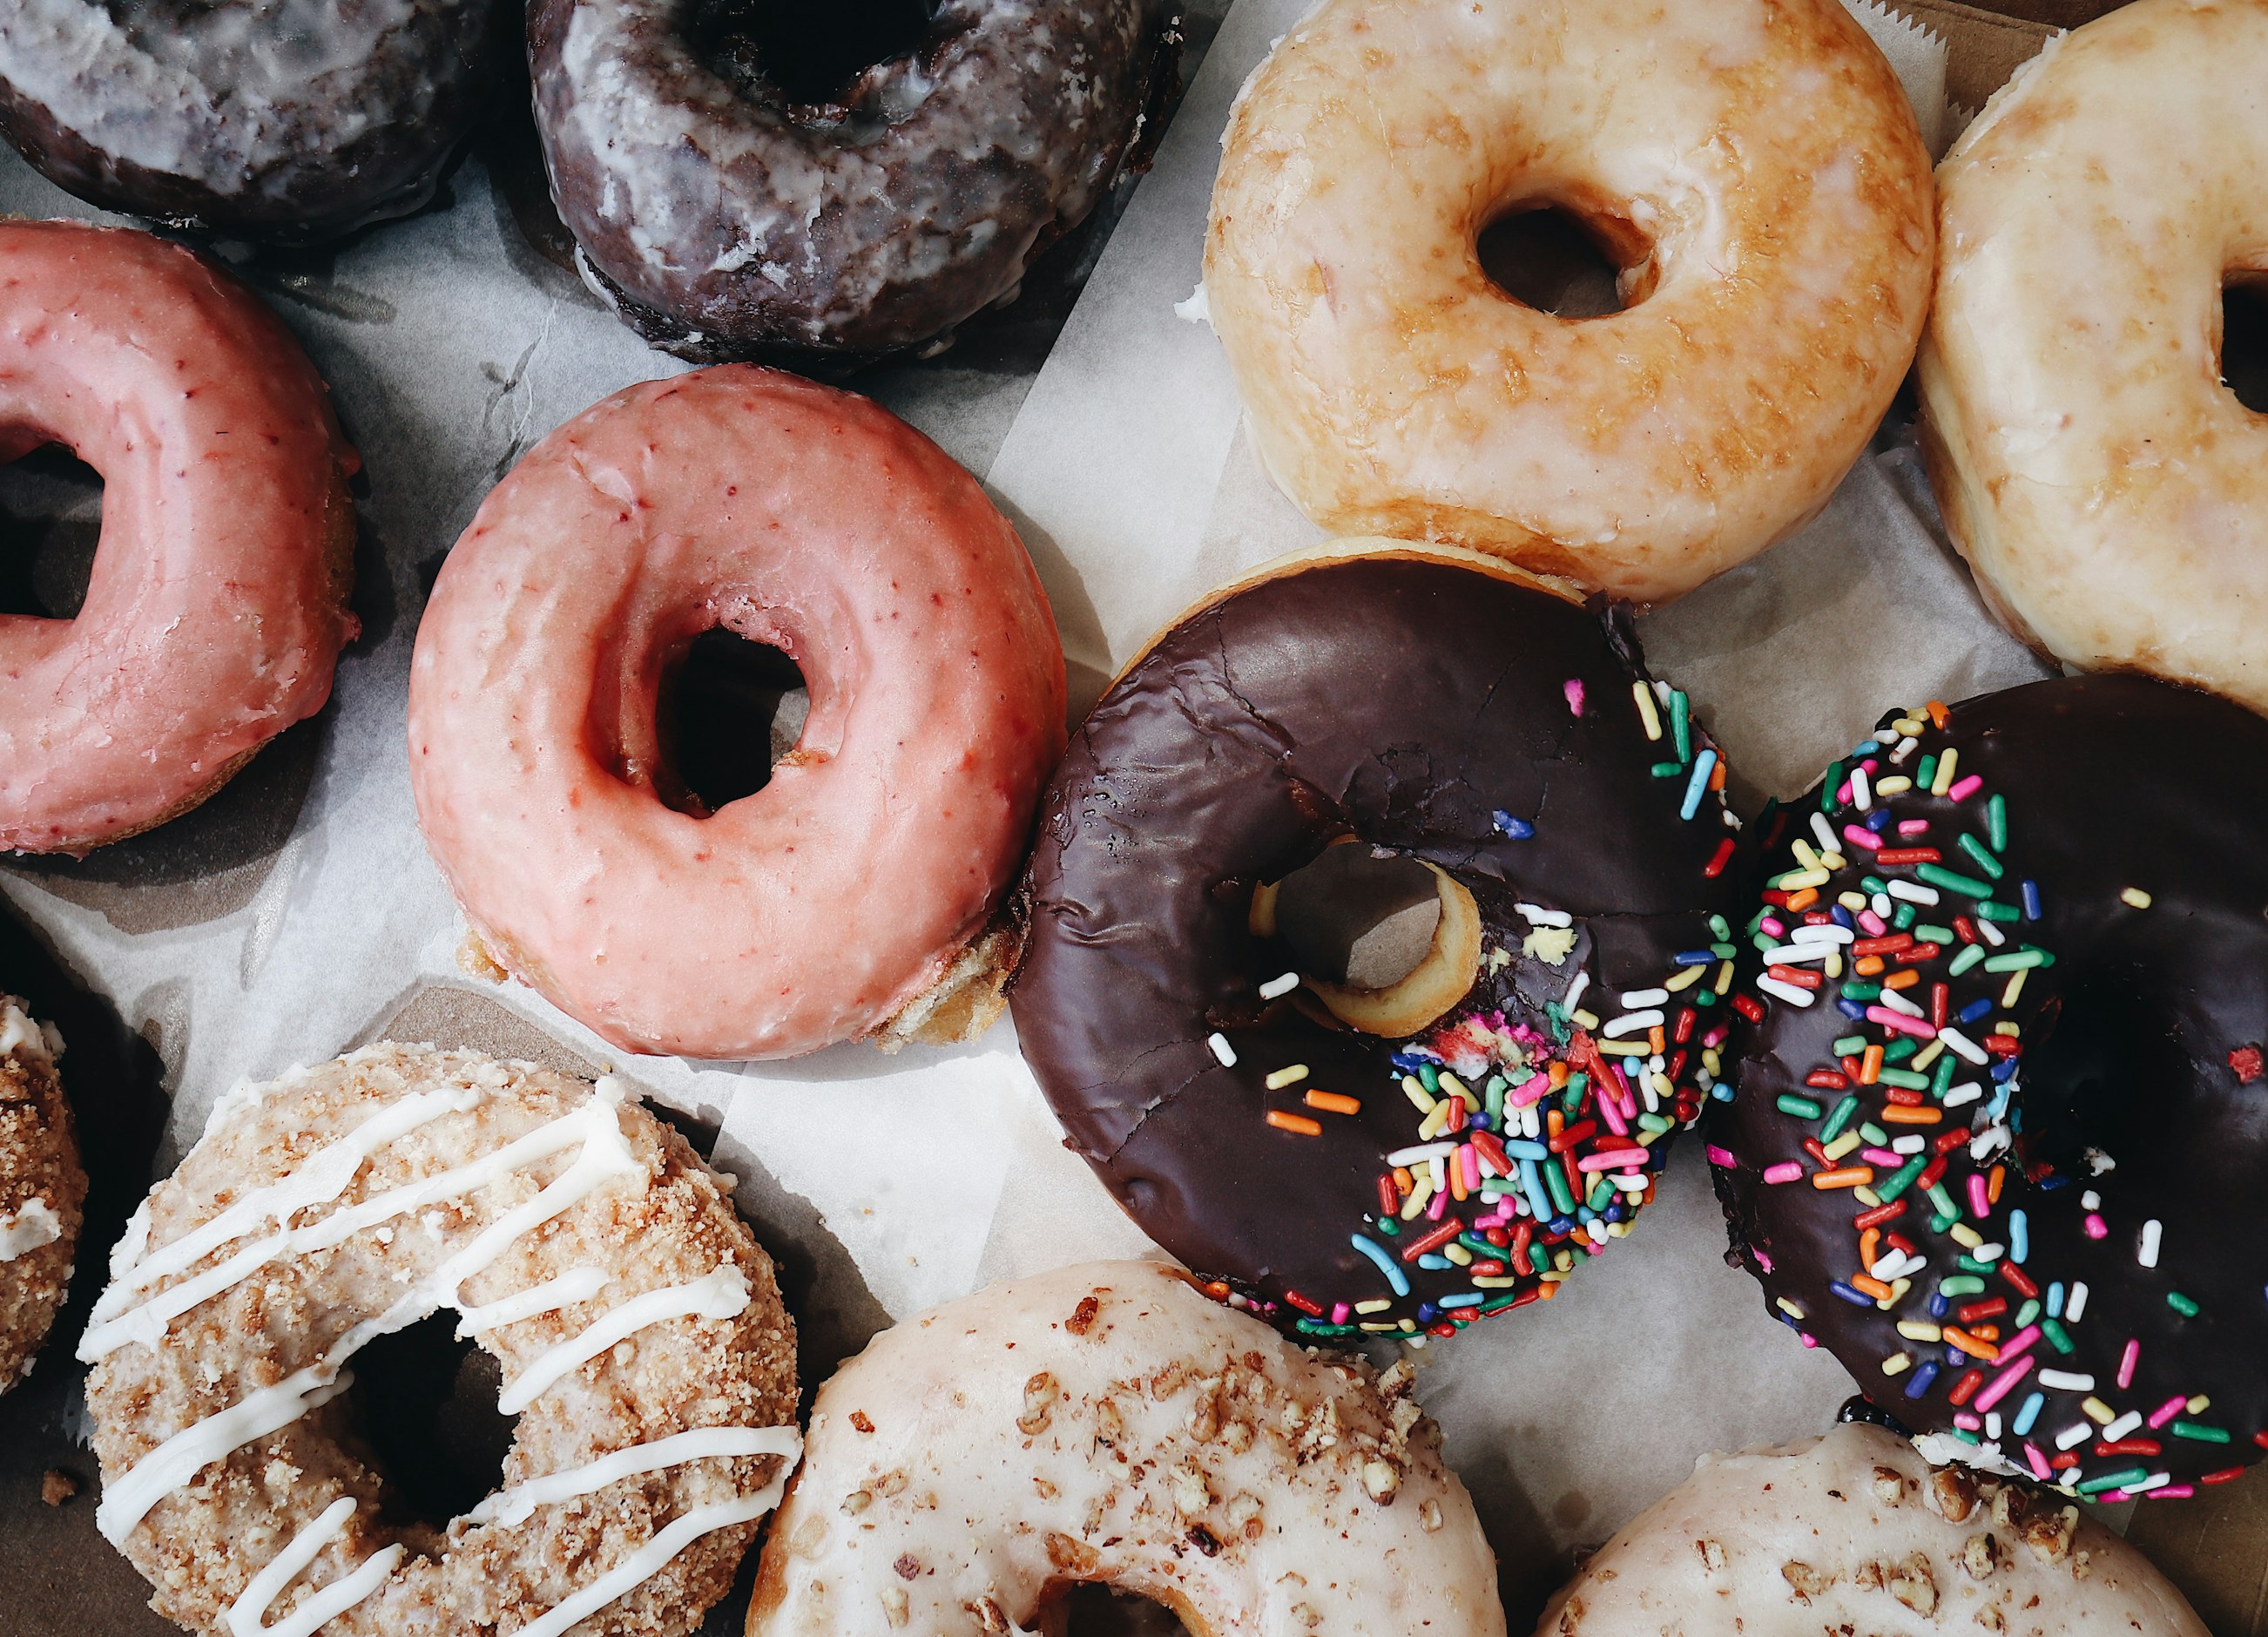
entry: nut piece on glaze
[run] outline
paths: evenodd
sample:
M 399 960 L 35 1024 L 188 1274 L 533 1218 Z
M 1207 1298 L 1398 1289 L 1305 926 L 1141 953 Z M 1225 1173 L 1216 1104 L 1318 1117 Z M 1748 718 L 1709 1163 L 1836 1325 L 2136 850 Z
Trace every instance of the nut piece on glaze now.
M 2268 284 L 2268 4 L 2139 0 L 2051 42 L 1987 105 L 1939 171 L 1942 244 L 1933 312 L 1918 361 L 1927 470 L 1951 534 L 2001 622 L 2036 647 L 2081 669 L 2140 669 L 2268 708 L 2268 419 L 2224 385 L 2224 284 Z
M 105 208 L 239 237 L 307 242 L 336 237 L 373 220 L 406 214 L 422 206 L 490 99 L 497 70 L 496 14 L 509 0 L 281 0 L 214 5 L 208 0 L 12 0 L 0 17 L 0 128 L 28 162 L 64 189 Z
M 1357 1359 L 1306 1353 L 1250 1317 L 1206 1299 L 1178 1269 L 1144 1261 L 1079 1265 L 1000 1283 L 887 1330 L 819 1390 L 803 1465 L 767 1540 L 746 1637 L 1001 1637 L 1045 1621 L 1050 1602 L 1073 1582 L 1101 1583 L 1168 1606 L 1196 1637 L 1281 1631 L 1329 1637 L 1424 1632 L 1443 1637 L 1502 1637 L 1495 1563 L 1466 1491 L 1441 1458 L 1439 1432 L 1415 1402 L 1407 1363 L 1378 1375 Z
M 818 94 L 801 85 L 795 33 L 828 30 L 747 7 L 735 26 L 688 19 L 683 0 L 533 0 L 527 33 L 538 117 L 556 205 L 578 242 L 585 281 L 651 343 L 699 362 L 758 356 L 807 368 L 931 343 L 988 305 L 1012 298 L 1033 260 L 1086 218 L 1153 134 L 1155 106 L 1173 86 L 1179 41 L 1180 0 L 941 0 L 924 29 L 900 39 L 871 22 L 882 58 Z
M 922 435 L 867 400 L 767 369 L 731 365 L 625 388 L 548 436 L 485 500 L 438 577 L 414 651 L 408 715 L 413 789 L 427 843 L 490 956 L 619 1049 L 718 1059 L 789 1057 L 902 1024 L 894 1038 L 974 1031 L 995 1014 L 1007 931 L 993 919 L 1027 844 L 1040 786 L 1064 745 L 1064 664 L 1046 596 L 1014 531 L 969 476 Z M 760 791 L 701 817 L 664 800 L 674 777 L 659 735 L 659 694 L 666 668 L 700 633 L 720 627 L 786 653 L 806 679 L 811 706 L 799 741 Z
M 1284 491 L 1327 530 L 1455 542 L 1641 603 L 1676 596 L 1764 548 L 1815 515 L 1874 431 L 1904 376 L 1926 311 L 1933 245 L 1929 159 L 1893 70 L 1837 0 L 1332 0 L 1285 38 L 1236 102 L 1212 198 L 1203 289 L 1263 459 Z M 1560 206 L 1623 247 L 1624 311 L 1568 321 L 1525 306 L 1492 284 L 1479 263 L 1477 235 L 1509 210 Z
M 2015 1482 L 1931 1467 L 1909 1442 L 1875 1426 L 1845 1425 L 1819 1439 L 1701 1460 L 1693 1476 L 1628 1523 L 1552 1599 L 1535 1637 L 1648 1637 L 1670 1629 L 1685 1637 L 1817 1637 L 1821 1632 L 1922 1631 L 1966 1637 L 2205 1637 L 2206 1629 L 2177 1590 L 2138 1552 L 2061 1495 Z
M 345 480 L 358 463 L 335 422 L 324 384 L 289 330 L 255 296 L 208 260 L 144 232 L 64 222 L 0 223 L 0 459 L 13 459 L 49 440 L 68 446 L 106 480 L 99 543 L 83 605 L 69 621 L 0 615 L 0 849 L 78 854 L 151 828 L 202 802 L 269 739 L 324 705 L 339 651 L 359 627 L 348 607 L 355 522 Z

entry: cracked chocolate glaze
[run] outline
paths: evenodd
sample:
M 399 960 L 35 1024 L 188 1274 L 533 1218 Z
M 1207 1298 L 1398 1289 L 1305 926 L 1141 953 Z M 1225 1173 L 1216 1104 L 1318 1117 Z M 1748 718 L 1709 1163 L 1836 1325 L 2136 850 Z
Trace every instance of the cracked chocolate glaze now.
M 1939 892 L 1896 936 L 1940 944 L 1937 955 L 1885 965 L 1921 973 L 1908 990 L 1929 1028 L 1936 984 L 1948 987 L 1943 1015 L 1984 1065 L 1954 1049 L 1926 1060 L 1911 1124 L 1876 1126 L 1930 1139 L 1963 1130 L 1937 1177 L 1866 1160 L 1873 1138 L 1831 1162 L 1872 1170 L 1864 1192 L 1812 1185 L 1819 1160 L 1806 1151 L 1846 1094 L 1860 1097 L 1849 1129 L 1881 1116 L 1895 1086 L 1855 1084 L 1837 1037 L 1881 1043 L 1896 1034 L 1838 1010 L 1844 983 L 1831 977 L 1808 1007 L 1764 996 L 1762 1024 L 1735 1037 L 1737 1100 L 1712 1112 L 1708 1132 L 1738 1163 L 1716 1174 L 1736 1254 L 1762 1281 L 1769 1310 L 1830 1349 L 1869 1394 L 1918 1434 L 1968 1433 L 2011 1465 L 2083 1486 L 2125 1471 L 2176 1490 L 2257 1459 L 2268 1399 L 2268 1088 L 2257 1055 L 2268 1030 L 2268 857 L 2259 842 L 2268 804 L 2268 724 L 2231 703 L 2138 676 L 2109 675 L 2043 682 L 1954 706 L 1943 729 L 1928 722 L 1894 765 L 1899 734 L 1878 728 L 1874 783 L 1958 757 L 1945 796 L 1913 790 L 1837 804 L 1830 825 L 1851 855 L 1800 913 L 1769 906 L 1786 932 L 1871 875 Z M 1831 1291 L 1861 1272 L 1856 1219 L 1874 1201 L 1899 1209 L 1878 1231 L 1903 1235 L 1927 1264 L 1889 1309 Z M 1996 911 L 1923 875 L 1921 862 L 1865 863 L 1844 829 L 1887 810 L 1881 845 L 1934 850 L 1939 869 L 1992 888 Z M 1992 1360 L 1899 1332 L 1897 1322 L 1961 1325 L 1960 1308 L 2006 1303 L 1962 1327 L 1994 1350 Z M 1793 868 L 1793 838 L 1815 845 L 1824 786 L 1784 813 L 1773 868 Z M 2013 912 L 1984 958 L 1963 956 L 1985 914 Z M 1982 1285 L 1931 1312 L 1938 1279 L 1967 1274 Z M 2008 1006 L 2008 960 L 2043 952 Z M 2087 1399 L 2135 1425 L 2106 1441 Z M 2005 801 L 2006 844 L 1993 849 L 1990 801 Z M 2140 1264 L 2149 1222 L 2159 1223 L 2156 1266 Z M 1947 1202 L 1983 1243 L 1954 1240 Z M 1998 860 L 1998 879 L 1959 838 L 1966 834 Z M 1821 1118 L 1786 1111 L 1782 1096 L 1816 1102 Z M 2001 1246 L 1980 1274 L 1956 1257 Z M 1763 1177 L 1775 1163 L 1808 1173 L 1774 1185 Z M 2024 882 L 2037 883 L 2039 918 L 2023 915 Z M 2128 1343 L 2139 1343 L 2129 1386 L 2118 1385 Z M 2014 1430 L 2034 1391 L 2043 1401 L 2026 1433 Z M 1981 1375 L 1961 1405 L 1952 1399 L 1972 1369 Z
M 1399 1235 L 1378 1224 L 1388 1154 L 1418 1143 L 1420 1115 L 1401 1087 L 1410 1044 L 1347 1031 L 1300 991 L 1270 1001 L 1258 990 L 1291 965 L 1284 946 L 1248 930 L 1250 896 L 1348 835 L 1432 862 L 1469 889 L 1479 906 L 1488 950 L 1472 992 L 1430 1037 L 1452 1064 L 1474 1054 L 1473 1014 L 1529 1032 L 1535 1067 L 1583 1049 L 1550 1013 L 1580 971 L 1602 1015 L 1616 992 L 1660 984 L 1678 954 L 1710 947 L 1709 911 L 1731 911 L 1742 896 L 1718 859 L 1731 832 L 1719 800 L 1704 792 L 1692 821 L 1678 816 L 1687 778 L 1653 776 L 1671 740 L 1649 741 L 1631 690 L 1640 664 L 1625 623 L 1434 548 L 1300 562 L 1184 616 L 1117 681 L 1079 730 L 1049 789 L 1028 878 L 1031 937 L 1011 996 L 1022 1048 L 1071 1139 L 1144 1230 L 1226 1294 L 1310 1335 L 1461 1324 L 1435 1298 L 1475 1292 L 1471 1269 L 1401 1261 L 1401 1252 L 1446 1220 L 1418 1215 Z M 1530 1299 L 1587 1252 L 1506 1204 L 1504 1236 L 1521 1235 L 1535 1275 L 1505 1267 L 1482 1291 L 1491 1309 Z M 1698 1015 L 1668 1069 L 1664 1124 L 1698 1110 L 1701 1042 L 1723 1008 L 1671 1005 Z M 1572 948 L 1521 953 L 1532 930 L 1517 903 L 1570 915 Z M 1351 1239 L 1358 1232 L 1394 1254 L 1411 1288 L 1401 1300 Z M 1307 1087 L 1361 1100 L 1355 1116 L 1303 1102 Z M 1314 1120 L 1314 1136 L 1270 1126 L 1270 1110 Z M 1270 1073 L 1304 1064 L 1299 1081 L 1271 1092 Z M 1477 1193 L 1449 1208 L 1469 1223 L 1484 1212 Z M 1644 1175 L 1662 1162 L 1668 1132 L 1653 1134 Z M 1218 1030 L 1237 1059 L 1225 1066 L 1207 1041 Z
M 496 0 L 11 0 L 0 17 L 0 127 L 26 160 L 60 187 L 95 204 L 188 227 L 298 241 L 325 239 L 422 206 L 494 89 Z
M 942 0 L 918 43 L 862 70 L 823 103 L 791 101 L 793 64 L 770 64 L 753 33 L 704 21 L 685 0 L 533 0 L 528 34 L 539 124 L 556 203 L 578 244 L 586 280 L 650 343 L 699 362 L 761 355 L 804 362 L 877 354 L 931 341 L 992 302 L 1012 297 L 1029 262 L 1087 214 L 1142 141 L 1178 57 L 1179 0 Z

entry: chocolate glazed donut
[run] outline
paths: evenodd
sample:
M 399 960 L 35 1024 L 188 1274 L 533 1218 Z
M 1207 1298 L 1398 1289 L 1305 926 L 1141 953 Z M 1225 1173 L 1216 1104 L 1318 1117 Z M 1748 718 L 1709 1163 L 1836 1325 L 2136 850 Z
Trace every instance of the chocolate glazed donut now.
M 2268 864 L 2259 830 L 2268 804 L 2268 723 L 2225 701 L 2130 675 L 2051 680 L 1962 704 L 1893 716 L 1779 822 L 1777 863 L 1755 931 L 1770 965 L 1735 1007 L 1760 1020 L 1736 1042 L 1738 1098 L 1712 1116 L 1712 1159 L 1736 1253 L 1760 1279 L 1773 1315 L 1827 1346 L 1889 1412 L 1942 1454 L 2007 1464 L 2085 1495 L 2184 1494 L 2260 1458 L 2268 1397 Z
M 62 188 L 98 205 L 183 226 L 292 241 L 317 240 L 421 207 L 491 93 L 495 0 L 266 0 L 260 4 L 197 0 L 14 0 L 0 12 L 0 128 L 27 161 Z
M 1712 1081 L 1732 948 L 1721 915 L 1736 904 L 1730 817 L 1712 787 L 1719 759 L 1675 692 L 1646 684 L 1625 623 L 1586 608 L 1555 584 L 1457 549 L 1367 541 L 1279 565 L 1187 616 L 1125 671 L 1076 734 L 1047 795 L 1027 886 L 1032 930 L 1011 997 L 1022 1048 L 1071 1139 L 1139 1225 L 1226 1298 L 1310 1337 L 1453 1330 L 1546 1295 L 1646 1201 L 1676 1125 L 1695 1117 Z M 1301 933 L 1299 886 L 1322 869 L 1336 892 L 1361 891 L 1365 869 L 1427 867 L 1443 904 L 1430 948 L 1412 978 L 1366 997 L 1335 981 L 1319 940 Z M 1421 1017 L 1370 1017 L 1431 970 L 1454 980 Z
M 761 355 L 799 364 L 880 353 L 933 340 L 987 305 L 1013 295 L 1030 262 L 1101 200 L 1174 80 L 1180 0 L 869 0 L 836 11 L 778 0 L 531 0 L 528 36 L 538 117 L 556 203 L 578 241 L 586 280 L 650 343 L 699 362 Z

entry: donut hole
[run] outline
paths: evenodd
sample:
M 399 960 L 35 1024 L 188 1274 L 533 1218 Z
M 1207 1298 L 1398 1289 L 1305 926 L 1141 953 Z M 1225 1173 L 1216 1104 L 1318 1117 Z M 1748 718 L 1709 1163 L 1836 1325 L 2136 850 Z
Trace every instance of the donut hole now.
M 659 697 L 658 727 L 664 763 L 656 789 L 668 806 L 696 817 L 707 817 L 730 803 L 755 793 L 770 782 L 774 767 L 794 749 L 809 713 L 809 695 L 803 675 L 788 653 L 720 627 L 699 633 L 664 669 Z
M 2231 278 L 2223 290 L 2223 323 L 2220 365 L 2222 381 L 2247 409 L 2268 415 L 2268 274 L 2252 274 Z
M 2141 970 L 2116 967 L 2073 973 L 2029 1030 L 2035 1036 L 2024 1059 L 2025 1129 L 2040 1154 L 2083 1184 L 2091 1177 L 2086 1150 L 2099 1149 L 2124 1168 L 2146 1169 L 2177 1132 L 2157 1099 L 2135 1095 L 2136 1087 L 2179 1086 L 2191 1072 L 2176 1021 L 2164 1004 L 2149 997 L 2154 984 Z
M 1513 206 L 1489 220 L 1477 235 L 1476 250 L 1481 270 L 1495 289 L 1524 306 L 1562 319 L 1577 320 L 1603 316 L 1621 311 L 1643 296 L 1637 288 L 1625 289 L 1625 280 L 1646 264 L 1650 247 L 1632 225 L 1602 212 L 1580 212 L 1550 202 L 1528 202 Z
M 1343 1024 L 1381 1037 L 1416 1034 L 1453 1007 L 1470 989 L 1481 955 L 1480 918 L 1470 893 L 1453 878 L 1418 859 L 1348 840 L 1256 893 L 1248 922 L 1256 936 L 1276 940 L 1308 991 Z
M 0 468 L 0 613 L 70 621 L 81 610 L 89 584 L 100 534 L 102 482 L 100 475 L 62 446 L 48 442 Z
M 456 1337 L 457 1314 L 448 1309 L 369 1343 L 354 1356 L 355 1383 L 348 1396 L 350 1428 L 387 1479 L 391 1523 L 441 1529 L 498 1488 L 519 1418 L 497 1411 L 502 1373 L 496 1359 L 472 1342 Z
M 1170 1608 L 1139 1595 L 1099 1583 L 1083 1582 L 1071 1585 L 1052 1604 L 1044 1604 L 1036 1618 L 1036 1628 L 1049 1637 L 1188 1637 L 1189 1628 Z
M 809 118 L 828 121 L 858 100 L 858 82 L 869 68 L 912 53 L 924 43 L 932 26 L 932 8 L 926 0 L 832 0 L 827 4 L 812 4 L 809 0 L 696 0 L 687 24 L 686 35 L 699 59 L 743 93 L 761 101 L 781 101 Z

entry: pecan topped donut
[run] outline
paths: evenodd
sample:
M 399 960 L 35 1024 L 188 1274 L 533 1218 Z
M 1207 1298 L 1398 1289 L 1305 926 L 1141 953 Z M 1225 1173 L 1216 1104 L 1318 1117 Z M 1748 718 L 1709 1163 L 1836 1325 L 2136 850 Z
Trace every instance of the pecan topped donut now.
M 585 277 L 655 345 L 701 360 L 788 348 L 821 356 L 878 352 L 929 341 L 1015 290 L 1034 257 L 1094 209 L 1137 141 L 1178 43 L 1179 0 L 943 0 L 924 25 L 894 34 L 880 21 L 796 18 L 788 6 L 676 0 L 533 0 L 528 36 L 538 116 L 556 202 L 578 242 Z M 888 55 L 852 74 L 853 60 L 879 46 Z

